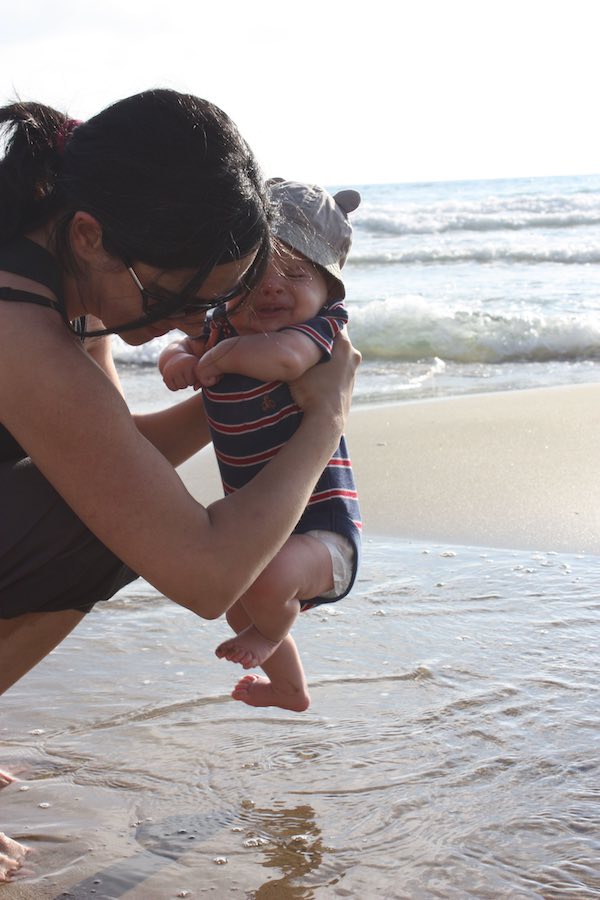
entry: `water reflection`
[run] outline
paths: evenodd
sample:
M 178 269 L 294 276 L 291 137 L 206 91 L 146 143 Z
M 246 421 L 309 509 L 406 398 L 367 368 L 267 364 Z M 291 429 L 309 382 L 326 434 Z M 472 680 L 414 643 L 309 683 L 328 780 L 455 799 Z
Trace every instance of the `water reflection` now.
M 262 865 L 266 868 L 279 870 L 282 874 L 276 879 L 270 878 L 255 891 L 247 895 L 254 900 L 280 900 L 284 897 L 288 900 L 311 900 L 315 895 L 313 888 L 298 882 L 319 869 L 328 848 L 324 844 L 321 830 L 317 824 L 313 808 L 307 804 L 299 806 L 274 810 L 254 808 L 252 818 L 258 831 L 255 840 L 259 841 L 264 858 Z M 252 846 L 252 836 L 245 842 L 245 846 Z

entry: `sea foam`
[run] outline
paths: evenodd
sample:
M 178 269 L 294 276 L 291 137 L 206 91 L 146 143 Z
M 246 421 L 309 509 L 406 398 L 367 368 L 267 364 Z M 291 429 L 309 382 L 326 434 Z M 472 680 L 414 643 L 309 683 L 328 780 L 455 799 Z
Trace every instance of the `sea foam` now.
M 592 314 L 574 316 L 560 315 L 534 315 L 526 311 L 498 315 L 479 310 L 435 308 L 421 297 L 409 296 L 376 301 L 353 307 L 350 333 L 353 341 L 366 360 L 381 359 L 410 361 L 436 358 L 458 362 L 487 362 L 570 360 L 600 358 L 600 319 Z
M 475 201 L 448 200 L 429 204 L 407 203 L 398 208 L 381 208 L 367 206 L 353 217 L 354 227 L 370 233 L 382 235 L 435 234 L 458 231 L 484 231 L 538 229 L 559 229 L 600 224 L 600 209 L 597 196 L 584 193 L 564 196 L 488 197 Z

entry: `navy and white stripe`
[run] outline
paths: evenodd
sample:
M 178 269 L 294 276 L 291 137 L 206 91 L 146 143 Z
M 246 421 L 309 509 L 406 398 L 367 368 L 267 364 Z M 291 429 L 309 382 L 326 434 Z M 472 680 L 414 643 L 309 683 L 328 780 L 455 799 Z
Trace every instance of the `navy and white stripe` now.
M 275 456 L 297 429 L 303 413 L 293 401 L 287 384 L 280 382 L 262 382 L 242 375 L 226 375 L 213 387 L 203 389 L 204 403 L 225 493 L 230 493 L 245 485 Z M 336 451 L 318 480 L 305 511 L 294 530 L 299 533 L 321 529 L 343 534 L 355 545 L 357 563 L 360 547 L 361 519 L 356 488 L 346 442 L 343 437 Z M 307 322 L 285 327 L 303 333 L 319 347 L 324 362 L 330 358 L 334 339 L 349 317 L 342 301 L 335 301 L 322 309 L 319 315 Z M 219 310 L 212 317 L 206 328 L 212 330 L 211 345 L 237 333 L 224 311 Z

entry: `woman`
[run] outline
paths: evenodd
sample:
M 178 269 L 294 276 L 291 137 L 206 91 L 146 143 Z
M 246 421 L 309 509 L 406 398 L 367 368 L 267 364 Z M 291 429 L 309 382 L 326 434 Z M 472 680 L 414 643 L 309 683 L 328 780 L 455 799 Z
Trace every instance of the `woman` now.
M 15 104 L 0 110 L 7 136 L 5 157 L 0 163 L 0 619 L 0 694 L 48 654 L 98 601 L 107 599 L 139 573 L 168 598 L 207 619 L 221 616 L 250 585 L 282 546 L 308 501 L 312 487 L 337 445 L 347 416 L 357 355 L 344 337 L 337 340 L 332 362 L 309 372 L 293 386 L 294 397 L 305 413 L 296 435 L 248 486 L 205 510 L 189 494 L 173 469 L 209 441 L 200 395 L 155 415 L 131 416 L 124 401 L 110 351 L 110 332 L 137 346 L 176 327 L 197 334 L 207 309 L 247 291 L 258 280 L 269 251 L 269 213 L 255 159 L 227 115 L 206 101 L 171 91 L 154 90 L 120 101 L 82 125 L 39 104 Z M 0 835 L 0 882 L 20 865 L 23 849 Z

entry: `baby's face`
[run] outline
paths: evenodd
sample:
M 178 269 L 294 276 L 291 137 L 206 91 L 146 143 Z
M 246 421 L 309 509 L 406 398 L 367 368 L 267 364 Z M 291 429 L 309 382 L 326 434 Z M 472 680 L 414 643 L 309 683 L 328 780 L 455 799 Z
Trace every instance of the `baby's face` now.
M 276 250 L 260 283 L 249 295 L 245 302 L 239 310 L 232 309 L 232 321 L 240 334 L 249 333 L 261 333 L 279 330 L 289 325 L 305 321 L 315 316 L 328 300 L 328 287 L 325 277 L 319 269 L 302 255 L 284 247 Z

